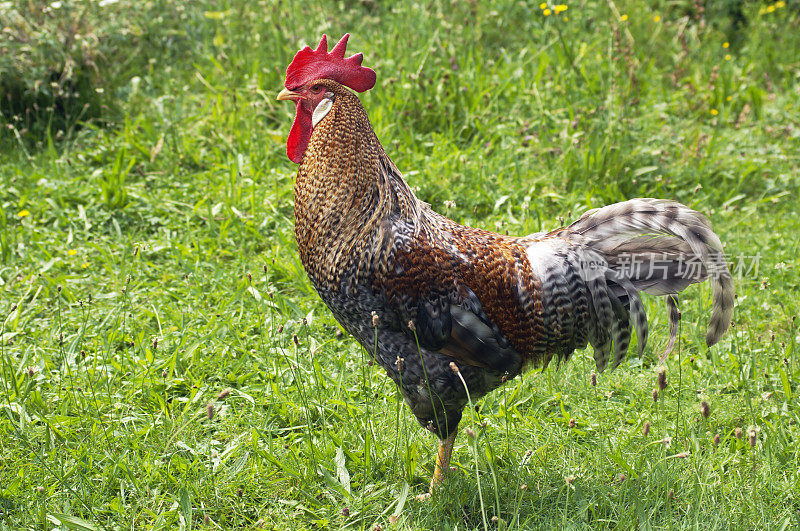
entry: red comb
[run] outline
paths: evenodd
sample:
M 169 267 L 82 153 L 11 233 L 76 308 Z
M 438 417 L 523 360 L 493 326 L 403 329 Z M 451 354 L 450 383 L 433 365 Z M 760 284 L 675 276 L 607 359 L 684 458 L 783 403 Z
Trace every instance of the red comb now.
M 323 34 L 319 44 L 313 51 L 309 45 L 298 51 L 286 71 L 285 87 L 290 90 L 294 89 L 314 79 L 331 79 L 358 92 L 363 92 L 372 88 L 376 81 L 376 74 L 372 69 L 361 66 L 363 55 L 358 53 L 346 59 L 344 55 L 350 34 L 345 34 L 328 54 L 327 47 L 327 36 Z

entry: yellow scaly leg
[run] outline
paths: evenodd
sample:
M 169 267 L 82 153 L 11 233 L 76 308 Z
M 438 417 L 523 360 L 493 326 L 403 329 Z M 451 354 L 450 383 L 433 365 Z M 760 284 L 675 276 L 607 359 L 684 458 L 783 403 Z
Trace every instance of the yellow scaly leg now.
M 430 494 L 431 493 L 442 484 L 444 474 L 449 470 L 449 465 L 457 433 L 455 429 L 453 432 L 440 442 L 434 471 L 429 490 Z

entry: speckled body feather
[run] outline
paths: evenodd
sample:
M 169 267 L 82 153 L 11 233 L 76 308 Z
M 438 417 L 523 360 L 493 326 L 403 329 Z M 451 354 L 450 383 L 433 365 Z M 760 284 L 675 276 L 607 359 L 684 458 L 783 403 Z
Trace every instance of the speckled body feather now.
M 302 261 L 314 286 L 342 326 L 353 335 L 394 380 L 420 423 L 443 438 L 455 431 L 468 397 L 463 385 L 449 364 L 457 364 L 474 400 L 519 374 L 525 366 L 547 364 L 554 355 L 565 360 L 573 350 L 593 344 L 598 369 L 620 364 L 628 348 L 632 326 L 637 331 L 640 350 L 647 341 L 647 321 L 638 292 L 645 291 L 661 295 L 675 294 L 691 283 L 712 277 L 714 304 L 707 340 L 710 345 L 717 341 L 729 323 L 734 293 L 719 241 L 704 217 L 680 204 L 642 198 L 614 205 L 587 214 L 566 229 L 523 237 L 510 237 L 460 225 L 438 214 L 416 198 L 382 148 L 356 95 L 332 80 L 317 81 L 335 96 L 331 110 L 314 128 L 297 175 L 295 191 L 296 236 Z M 647 258 L 664 257 L 664 278 L 653 278 L 621 267 L 624 255 Z M 685 254 L 700 259 L 691 279 L 677 266 Z

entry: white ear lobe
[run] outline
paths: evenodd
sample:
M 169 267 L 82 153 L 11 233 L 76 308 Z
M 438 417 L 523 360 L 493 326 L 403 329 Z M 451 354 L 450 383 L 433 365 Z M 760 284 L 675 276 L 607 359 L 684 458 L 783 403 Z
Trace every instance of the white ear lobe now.
M 316 127 L 319 122 L 326 116 L 333 106 L 333 101 L 325 97 L 317 106 L 314 111 L 312 117 L 312 127 Z

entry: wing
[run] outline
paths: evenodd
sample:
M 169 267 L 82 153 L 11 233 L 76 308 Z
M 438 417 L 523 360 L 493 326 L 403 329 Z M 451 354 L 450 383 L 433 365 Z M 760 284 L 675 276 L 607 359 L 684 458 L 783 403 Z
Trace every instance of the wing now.
M 502 236 L 460 226 L 431 212 L 440 225 L 406 238 L 396 238 L 402 242 L 392 253 L 386 268 L 376 286 L 384 295 L 388 307 L 396 316 L 396 326 L 411 334 L 420 347 L 451 357 L 463 364 L 514 374 L 519 372 L 529 346 L 535 343 L 537 320 L 532 318 L 536 307 L 535 298 L 523 296 L 532 285 L 531 270 L 523 270 L 527 263 L 523 250 L 518 252 L 502 245 Z
M 413 330 L 409 327 L 409 332 L 414 334 L 421 347 L 438 352 L 451 357 L 464 364 L 512 374 L 516 374 L 522 366 L 522 355 L 511 347 L 506 338 L 481 310 L 476 296 L 472 293 L 468 301 L 458 304 L 453 303 L 437 304 L 425 301 L 417 306 L 417 318 Z

